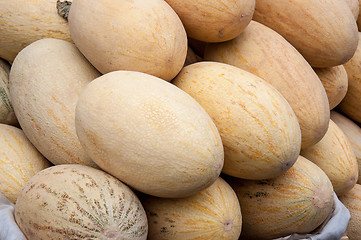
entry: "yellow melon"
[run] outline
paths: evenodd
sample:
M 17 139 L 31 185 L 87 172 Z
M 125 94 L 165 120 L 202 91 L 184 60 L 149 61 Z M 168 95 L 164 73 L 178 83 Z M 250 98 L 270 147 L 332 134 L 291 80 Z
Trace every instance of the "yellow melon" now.
M 283 237 L 293 233 L 309 233 L 320 225 L 333 210 L 334 200 L 334 194 L 331 182 L 324 172 L 316 165 L 310 161 L 300 156 L 293 167 L 280 176 L 274 179 L 253 181 L 236 178 L 225 178 L 235 191 L 240 203 L 242 214 L 242 226 L 241 239 L 271 239 L 279 237 Z
M 279 34 L 271 29 L 259 23 L 252 21 L 244 31 L 236 39 L 222 43 L 207 44 L 204 55 L 204 59 L 226 63 L 238 67 L 254 74 L 263 79 L 272 85 L 283 95 L 290 105 L 298 118 L 302 135 L 302 148 L 306 148 L 318 142 L 323 136 L 327 130 L 329 118 L 329 104 L 325 90 L 317 75 L 312 68 L 297 50 Z
M 24 134 L 22 130 L 15 127 L 4 124 L 0 124 L 0 154 L 1 158 L 0 163 L 0 193 L 4 195 L 10 202 L 15 203 L 19 193 L 29 179 L 38 172 L 51 166 L 51 163 L 40 154 L 38 150 L 34 147 Z
M 152 197 L 141 198 L 141 201 L 147 214 L 149 229 L 148 240 L 165 240 L 167 239 L 172 240 L 214 239 L 235 240 L 240 236 L 242 225 L 242 218 L 240 206 L 236 195 L 232 188 L 222 179 L 218 178 L 210 187 L 191 196 L 186 198 L 172 199 Z
M 274 87 L 255 75 L 236 67 L 226 64 L 215 62 L 204 62 L 189 65 L 181 71 L 172 83 L 196 99 L 212 118 L 221 136 L 224 148 L 225 160 L 222 172 L 237 177 L 249 179 L 264 179 L 278 176 L 291 167 L 299 156 L 301 144 L 301 133 L 297 118 L 289 104 L 284 98 Z
M 335 193 L 339 196 L 350 190 L 356 183 L 358 179 L 358 164 L 350 142 L 342 130 L 331 120 L 330 121 L 328 131 L 320 142 L 309 148 L 301 151 L 301 155 L 312 161 L 322 169 L 326 173 L 333 185 Z

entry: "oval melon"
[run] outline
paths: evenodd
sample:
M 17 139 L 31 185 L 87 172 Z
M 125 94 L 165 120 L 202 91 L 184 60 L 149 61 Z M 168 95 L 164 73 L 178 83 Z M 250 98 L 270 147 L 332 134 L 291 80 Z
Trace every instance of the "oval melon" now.
M 212 184 L 218 177 L 223 166 L 224 157 L 222 142 L 216 127 L 208 114 L 193 98 L 169 82 L 145 73 L 130 71 L 117 71 L 105 74 L 88 84 L 81 94 L 76 106 L 75 121 L 77 134 L 82 145 L 88 155 L 104 170 L 141 192 L 160 197 L 186 197 L 206 188 Z
M 358 171 L 359 169 L 358 179 L 357 183 L 361 184 L 361 128 L 355 123 L 350 119 L 343 115 L 335 111 L 331 111 L 331 119 L 344 133 L 347 137 L 351 145 L 351 147 L 355 154 L 358 164 Z
M 0 96 L 1 100 L 0 107 L 0 123 L 11 125 L 18 126 L 18 122 L 11 103 L 9 97 L 9 91 L 8 87 L 9 83 L 9 77 L 10 67 L 9 63 L 1 59 L 0 60 Z
M 48 168 L 38 173 L 29 180 L 20 193 L 15 206 L 15 219 L 19 227 L 28 239 L 50 240 L 61 239 L 103 239 L 146 240 L 148 228 L 146 214 L 137 196 L 124 184 L 117 179 L 106 173 L 100 170 L 83 165 L 69 164 L 64 164 Z
M 294 165 L 287 171 L 279 177 L 267 180 L 262 180 L 254 181 L 235 178 L 228 178 L 224 179 L 232 186 L 236 193 L 240 203 L 242 214 L 242 226 L 241 239 L 271 239 L 286 236 L 293 233 L 309 233 L 320 225 L 333 210 L 334 200 L 334 194 L 331 182 L 324 172 L 316 165 L 310 161 L 300 156 Z
M 299 156 L 301 144 L 301 133 L 297 118 L 289 104 L 277 90 L 259 77 L 241 69 L 230 65 L 216 62 L 200 62 L 186 66 L 171 83 L 175 85 L 195 98 L 211 117 L 216 125 L 221 136 L 224 148 L 225 158 L 222 172 L 232 176 L 249 179 L 265 179 L 278 176 L 291 167 Z
M 313 67 L 330 67 L 340 65 L 345 63 L 354 55 L 358 42 L 358 31 L 355 19 L 350 9 L 345 0 L 330 0 L 324 1 L 302 0 L 281 0 L 275 1 L 261 0 L 257 0 L 253 19 L 271 28 L 280 34 L 298 50 Z
M 51 163 L 45 159 L 31 143 L 27 138 L 21 129 L 16 128 L 16 127 L 4 124 L 0 124 L 0 154 L 1 158 L 0 163 L 0 193 L 4 195 L 10 202 L 15 203 L 20 191 L 29 179 L 38 172 L 51 166 Z
M 329 105 L 326 93 L 324 87 L 312 68 L 294 47 L 275 31 L 259 23 L 252 21 L 244 31 L 236 39 L 222 43 L 207 44 L 204 55 L 205 60 L 209 60 L 221 62 L 236 66 L 260 77 L 272 85 L 283 95 L 290 105 L 298 118 L 302 135 L 302 148 L 306 148 L 318 142 L 323 136 L 327 130 L 329 118 Z
M 313 68 L 320 79 L 325 90 L 328 98 L 330 110 L 331 110 L 337 106 L 342 100 L 345 96 L 348 88 L 348 80 L 347 73 L 343 65 L 338 65 L 338 66 L 326 68 Z
M 240 206 L 236 195 L 232 188 L 222 179 L 218 178 L 210 187 L 191 196 L 186 198 L 171 199 L 152 197 L 147 197 L 141 200 L 148 217 L 149 232 L 148 237 L 149 240 L 163 240 L 212 239 L 227 239 L 232 240 L 236 239 L 240 236 L 242 225 L 242 218 Z
M 247 26 L 251 20 L 254 12 L 255 4 L 255 0 L 234 0 L 218 1 L 214 0 L 205 2 L 201 0 L 165 0 L 176 12 L 182 21 L 189 37 L 206 42 L 223 42 L 237 37 Z
M 75 163 L 83 164 L 96 167 L 96 165 L 85 153 L 81 146 L 76 134 L 75 127 L 75 104 L 84 86 L 101 74 L 90 64 L 73 44 L 63 40 L 55 39 L 41 39 L 31 44 L 25 48 L 18 54 L 13 63 L 10 73 L 10 80 L 9 85 L 10 95 L 10 99 L 19 122 L 25 134 L 36 148 L 50 161 L 54 164 Z
M 0 57 L 10 62 L 12 62 L 17 54 L 25 47 L 31 43 L 44 38 L 56 38 L 72 42 L 67 21 L 60 16 L 58 14 L 56 6 L 57 4 L 57 0 L 13 0 L 9 1 L 2 1 L 0 12 L 1 19 L 0 24 Z
M 313 162 L 317 165 L 326 173 L 333 185 L 334 190 L 338 196 L 343 194 L 350 190 L 356 183 L 358 179 L 358 164 L 350 142 L 342 130 L 331 120 L 330 121 L 328 131 L 320 142 L 309 148 L 301 151 L 301 155 Z
M 361 110 L 360 112 L 361 106 L 361 33 L 359 33 L 360 38 L 358 47 L 354 55 L 348 62 L 344 64 L 348 77 L 348 90 L 344 98 L 337 108 L 341 111 L 347 116 L 353 120 L 361 123 Z
M 351 216 L 348 226 L 345 233 L 350 240 L 356 240 L 360 239 L 361 231 L 360 223 L 361 219 L 361 185 L 357 184 L 351 189 L 351 190 L 342 196 L 340 196 L 340 200 L 346 207 L 349 211 Z
M 75 44 L 88 60 L 103 74 L 113 71 L 120 70 L 129 70 L 147 73 L 161 78 L 165 80 L 169 81 L 182 69 L 187 53 L 187 38 L 185 30 L 181 21 L 178 16 L 170 6 L 163 0 L 154 0 L 150 1 L 136 0 L 129 1 L 107 0 L 92 1 L 91 3 L 87 0 L 74 0 L 71 6 L 68 19 L 71 36 Z

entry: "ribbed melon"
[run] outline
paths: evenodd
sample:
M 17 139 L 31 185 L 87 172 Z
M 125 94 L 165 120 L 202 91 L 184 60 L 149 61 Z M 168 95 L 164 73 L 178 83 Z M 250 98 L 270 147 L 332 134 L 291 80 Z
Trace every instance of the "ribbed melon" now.
M 1 158 L 0 163 L 0 193 L 4 195 L 10 202 L 15 203 L 20 191 L 29 179 L 38 172 L 51 166 L 51 163 L 40 154 L 38 150 L 34 147 L 24 134 L 22 130 L 12 126 L 4 124 L 0 124 L 0 154 Z
M 75 104 L 83 88 L 91 81 L 100 75 L 100 74 L 85 58 L 73 44 L 63 40 L 47 38 L 39 40 L 31 44 L 22 50 L 16 57 L 11 67 L 9 87 L 10 93 L 10 99 L 19 122 L 25 134 L 36 148 L 50 161 L 54 164 L 74 163 L 79 164 L 83 164 L 95 167 L 96 165 L 84 152 L 76 135 L 75 126 Z
M 335 111 L 331 111 L 331 119 L 344 133 L 347 137 L 351 145 L 351 147 L 355 154 L 358 164 L 359 174 L 357 183 L 361 184 L 361 128 L 354 122 L 350 119 L 343 115 Z
M 331 120 L 330 121 L 328 131 L 320 142 L 309 148 L 301 151 L 301 155 L 312 161 L 322 169 L 327 175 L 333 184 L 334 190 L 338 196 L 342 195 L 351 189 L 356 183 L 358 179 L 358 164 L 350 142 L 342 130 Z
M 280 35 L 271 29 L 255 21 L 251 21 L 245 30 L 235 39 L 222 43 L 207 44 L 204 55 L 204 59 L 230 64 L 245 70 L 258 76 L 272 85 L 283 95 L 290 105 L 298 118 L 302 135 L 302 148 L 306 148 L 318 142 L 323 136 L 327 130 L 329 118 L 329 104 L 325 90 L 317 75 L 309 64 L 295 48 Z
M 324 172 L 316 165 L 310 161 L 300 156 L 293 167 L 280 176 L 269 180 L 253 181 L 234 178 L 226 178 L 225 180 L 230 184 L 237 194 L 240 204 L 242 212 L 242 226 L 241 239 L 271 239 L 286 236 L 293 233 L 309 233 L 320 225 L 333 210 L 334 200 L 334 194 L 331 182 Z
M 14 110 L 10 101 L 9 96 L 9 91 L 8 87 L 9 83 L 9 77 L 10 67 L 9 63 L 1 59 L 0 60 L 0 97 L 1 101 L 0 106 L 0 123 L 12 125 L 18 125 L 18 122 L 14 112 Z
M 360 184 L 356 184 L 351 190 L 339 198 L 341 202 L 345 205 L 350 212 L 351 218 L 345 233 L 350 240 L 359 240 L 361 235 L 361 224 L 360 226 L 361 218 L 361 186 Z
M 20 193 L 15 206 L 15 219 L 20 228 L 27 238 L 40 240 L 71 239 L 146 240 L 148 228 L 146 214 L 137 196 L 124 184 L 110 175 L 100 170 L 83 165 L 69 164 L 64 164 L 48 168 L 38 173 L 29 180 Z
M 320 79 L 325 90 L 328 98 L 330 110 L 334 108 L 342 101 L 346 94 L 348 87 L 348 80 L 347 73 L 343 65 L 338 65 L 338 66 L 326 68 L 313 68 Z
M 191 197 L 175 199 L 171 199 L 151 197 L 147 197 L 141 200 L 147 214 L 149 227 L 149 231 L 148 240 L 175 240 L 212 239 L 235 240 L 240 236 L 242 225 L 242 218 L 240 206 L 236 195 L 232 188 L 222 179 L 218 178 L 211 186 L 204 190 L 197 193 Z
M 267 82 L 253 74 L 236 67 L 227 64 L 215 62 L 200 62 L 184 67 L 172 83 L 196 99 L 212 118 L 221 136 L 224 148 L 225 160 L 222 172 L 237 177 L 249 179 L 264 179 L 278 176 L 291 167 L 299 156 L 301 145 L 301 134 L 297 118 L 289 104 L 277 90 Z

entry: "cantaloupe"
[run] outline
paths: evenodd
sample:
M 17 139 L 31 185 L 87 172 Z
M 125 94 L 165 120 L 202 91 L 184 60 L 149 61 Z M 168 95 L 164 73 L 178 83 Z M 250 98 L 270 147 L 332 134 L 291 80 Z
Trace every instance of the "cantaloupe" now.
M 177 14 L 174 11 L 164 0 L 154 0 L 150 1 L 136 0 L 129 1 L 107 0 L 101 0 L 89 2 L 88 0 L 74 0 L 71 6 L 68 19 L 71 36 L 75 44 L 88 60 L 103 74 L 113 71 L 120 70 L 129 70 L 142 72 L 156 76 L 168 81 L 175 77 L 183 66 L 186 57 L 187 49 L 187 36 L 183 25 Z
M 87 166 L 76 164 L 64 164 L 51 167 L 39 172 L 28 181 L 20 193 L 15 206 L 15 219 L 19 227 L 28 239 L 41 239 L 45 240 L 66 239 L 99 239 L 116 240 L 120 239 L 127 240 L 146 240 L 148 228 L 146 214 L 137 196 L 124 184 L 112 176 L 100 170 Z
M 20 191 L 29 179 L 38 172 L 51 166 L 51 163 L 40 154 L 38 150 L 34 147 L 24 134 L 22 130 L 16 127 L 4 124 L 0 124 L 0 154 L 1 158 L 0 163 L 0 193 L 7 198 L 10 202 L 15 203 Z
M 348 77 L 348 90 L 343 100 L 339 105 L 339 109 L 346 115 L 353 120 L 361 123 L 361 110 L 360 112 L 361 106 L 361 33 L 359 33 L 360 38 L 358 47 L 354 55 L 348 62 L 344 64 Z
M 49 38 L 36 41 L 25 48 L 17 55 L 12 65 L 10 72 L 10 80 L 9 85 L 10 95 L 10 99 L 19 122 L 25 134 L 36 148 L 50 161 L 54 164 L 74 163 L 87 165 L 96 167 L 96 165 L 85 153 L 80 144 L 75 131 L 75 104 L 83 88 L 91 81 L 101 74 L 90 64 L 73 44 L 63 40 Z
M 189 37 L 206 42 L 223 42 L 237 37 L 247 26 L 251 20 L 255 9 L 255 0 L 227 0 L 225 1 L 209 0 L 206 3 L 201 0 L 165 0 L 176 12 L 182 21 Z
M 320 142 L 309 148 L 301 151 L 301 155 L 313 162 L 317 165 L 326 173 L 333 185 L 334 190 L 338 196 L 346 193 L 355 185 L 358 179 L 358 163 L 350 142 L 342 130 L 331 120 L 330 121 L 328 131 Z
M 56 8 L 57 0 L 13 0 L 9 1 L 2 1 L 0 11 L 1 20 L 0 23 L 0 57 L 10 62 L 12 62 L 17 54 L 25 47 L 31 43 L 43 38 L 56 38 L 72 42 L 70 35 L 69 28 L 66 20 L 59 16 Z
M 358 169 L 359 171 L 357 183 L 361 184 L 361 128 L 355 123 L 350 119 L 343 115 L 335 111 L 331 111 L 331 119 L 344 133 L 347 137 L 351 145 L 352 150 L 355 154 L 358 164 Z
M 301 132 L 297 118 L 289 104 L 279 92 L 267 82 L 253 74 L 239 68 L 223 63 L 205 61 L 185 66 L 172 83 L 195 98 L 212 118 L 222 138 L 224 148 L 225 158 L 223 173 L 242 178 L 251 179 L 264 179 L 276 177 L 291 167 L 299 156 L 301 145 Z
M 0 59 L 0 97 L 1 101 L 0 106 L 0 123 L 11 125 L 18 125 L 18 122 L 14 112 L 14 110 L 10 101 L 9 96 L 9 91 L 8 87 L 9 83 L 9 77 L 10 67 L 9 63 L 5 61 L 2 59 Z
M 339 198 L 340 200 L 350 212 L 351 218 L 348 224 L 348 226 L 345 233 L 350 240 L 356 240 L 360 239 L 361 233 L 361 228 L 360 224 L 361 218 L 361 186 L 360 184 L 356 184 L 351 190 Z
M 313 145 L 319 141 L 327 131 L 329 116 L 329 104 L 325 90 L 317 75 L 312 68 L 297 50 L 279 34 L 271 29 L 259 23 L 252 21 L 242 33 L 237 38 L 223 43 L 207 44 L 204 55 L 204 59 L 226 63 L 238 67 L 254 74 L 260 77 L 272 85 L 283 95 L 290 105 L 298 118 L 302 135 L 302 148 L 306 148 Z
M 223 166 L 224 156 L 222 142 L 218 131 L 211 118 L 201 106 L 189 95 L 172 84 L 157 77 L 145 73 L 130 71 L 114 71 L 97 78 L 87 85 L 82 92 L 76 105 L 75 120 L 77 134 L 82 145 L 86 152 L 99 167 L 141 192 L 160 197 L 185 197 L 196 193 L 210 186 L 218 177 Z
M 175 240 L 212 239 L 235 240 L 240 236 L 242 225 L 242 218 L 240 206 L 236 195 L 233 189 L 223 179 L 218 178 L 210 187 L 191 196 L 186 198 L 171 199 L 165 198 L 150 197 L 141 198 L 141 201 L 147 214 L 149 229 L 148 240 L 161 240 Z
M 316 68 L 314 69 L 316 73 L 320 79 L 325 90 L 328 98 L 330 110 L 331 110 L 337 106 L 342 100 L 345 96 L 348 88 L 348 80 L 347 73 L 343 65 L 337 65 L 339 66 L 324 68 Z
M 228 178 L 224 179 L 232 186 L 236 193 L 240 203 L 242 214 L 242 226 L 241 239 L 272 239 L 286 236 L 293 233 L 309 233 L 320 225 L 333 210 L 334 204 L 334 194 L 332 185 L 329 179 L 323 171 L 316 165 L 310 161 L 300 156 L 292 168 L 291 168 L 279 177 L 267 180 L 250 181 L 237 178 Z
M 263 0 L 257 0 L 253 19 L 271 28 L 280 34 L 298 50 L 313 67 L 330 67 L 340 65 L 345 63 L 354 55 L 358 42 L 358 31 L 354 16 L 345 0 L 330 0 L 324 1 L 302 0 L 279 0 L 275 1 Z

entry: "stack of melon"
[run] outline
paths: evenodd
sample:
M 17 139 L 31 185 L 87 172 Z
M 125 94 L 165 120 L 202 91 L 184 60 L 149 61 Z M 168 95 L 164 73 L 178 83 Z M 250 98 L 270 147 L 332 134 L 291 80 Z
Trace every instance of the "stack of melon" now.
M 15 220 L 27 239 L 259 239 L 274 239 L 294 234 L 311 233 L 327 220 L 334 210 L 334 194 L 338 196 L 352 214 L 346 234 L 351 240 L 360 236 L 361 202 L 360 174 L 361 166 L 361 36 L 358 31 L 359 1 L 261 0 L 192 1 L 184 0 L 100 0 L 96 1 L 76 0 L 13 0 L 0 3 L 0 77 L 2 81 L 0 112 L 0 193 L 15 204 Z

